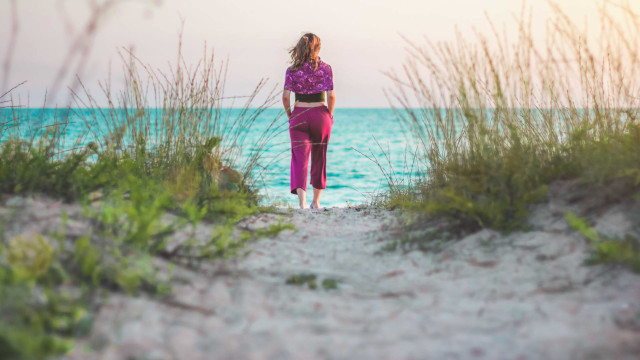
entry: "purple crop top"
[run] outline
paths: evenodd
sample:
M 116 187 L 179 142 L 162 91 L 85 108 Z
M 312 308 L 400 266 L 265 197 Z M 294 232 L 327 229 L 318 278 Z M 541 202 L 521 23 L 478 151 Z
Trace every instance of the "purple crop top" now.
M 332 70 L 331 66 L 318 59 L 318 66 L 316 70 L 306 61 L 301 68 L 296 71 L 291 71 L 291 68 L 287 68 L 285 79 L 284 89 L 289 90 L 297 94 L 312 94 L 326 91 L 333 90 L 333 83 Z

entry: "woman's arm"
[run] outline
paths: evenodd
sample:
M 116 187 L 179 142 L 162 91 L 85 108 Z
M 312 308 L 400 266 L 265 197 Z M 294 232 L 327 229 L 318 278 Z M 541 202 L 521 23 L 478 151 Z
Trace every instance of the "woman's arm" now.
M 327 91 L 327 97 L 328 109 L 331 116 L 333 119 L 333 114 L 335 103 L 336 98 L 334 90 L 331 90 Z
M 282 99 L 286 114 L 287 114 L 287 118 L 291 116 L 290 102 L 290 90 L 286 90 L 286 88 L 283 92 L 283 94 Z

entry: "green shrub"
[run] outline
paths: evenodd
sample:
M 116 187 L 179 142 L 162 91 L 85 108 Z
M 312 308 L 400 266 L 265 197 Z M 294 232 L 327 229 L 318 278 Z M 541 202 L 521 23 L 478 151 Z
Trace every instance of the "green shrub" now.
M 574 25 L 558 6 L 550 19 L 546 41 L 534 42 L 528 14 L 523 13 L 516 25 L 518 32 L 514 40 L 505 34 L 477 34 L 472 41 L 459 34 L 455 43 L 409 44 L 410 60 L 405 64 L 403 74 L 388 73 L 395 86 L 389 93 L 398 115 L 418 144 L 419 179 L 407 182 L 414 185 L 407 191 L 398 190 L 391 182 L 391 204 L 434 214 L 444 214 L 464 221 L 469 228 L 486 227 L 505 230 L 523 227 L 529 203 L 546 199 L 547 185 L 557 179 L 578 178 L 585 186 L 599 186 L 619 177 L 635 178 L 635 185 L 623 190 L 632 195 L 639 182 L 640 160 L 639 100 L 634 91 L 638 88 L 640 60 L 636 55 L 640 49 L 640 18 L 627 7 L 607 3 L 601 8 L 599 42 Z M 559 56 L 570 60 L 557 62 Z
M 591 243 L 593 250 L 590 256 L 587 260 L 587 264 L 619 263 L 627 266 L 631 269 L 640 273 L 640 239 L 629 235 L 622 239 L 607 237 L 599 233 L 593 228 L 583 219 L 570 212 L 565 212 L 565 218 L 570 227 L 587 238 Z

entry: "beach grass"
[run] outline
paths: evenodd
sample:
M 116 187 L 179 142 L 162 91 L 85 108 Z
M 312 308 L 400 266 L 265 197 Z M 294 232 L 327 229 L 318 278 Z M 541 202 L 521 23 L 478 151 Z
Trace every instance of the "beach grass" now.
M 274 92 L 267 93 L 263 102 L 256 104 L 256 97 L 265 93 L 265 83 L 261 81 L 250 95 L 231 102 L 243 107 L 232 117 L 225 107 L 231 103 L 224 95 L 226 68 L 205 50 L 202 61 L 189 67 L 178 50 L 178 60 L 167 73 L 153 69 L 127 50 L 122 51 L 125 87 L 114 93 L 108 81 L 101 84 L 103 93 L 96 97 L 81 84 L 80 92 L 73 92 L 73 107 L 53 111 L 53 119 L 35 119 L 12 101 L 10 92 L 3 96 L 3 119 L 0 132 L 0 197 L 18 199 L 28 196 L 45 196 L 82 206 L 84 221 L 93 224 L 90 231 L 81 236 L 68 236 L 64 230 L 68 219 L 60 213 L 62 229 L 55 233 L 30 233 L 26 228 L 24 234 L 8 237 L 0 230 L 0 354 L 9 359 L 38 359 L 67 353 L 74 348 L 74 339 L 90 332 L 92 306 L 105 290 L 162 297 L 172 293 L 166 269 L 155 266 L 155 258 L 196 270 L 203 262 L 240 255 L 247 240 L 265 235 L 246 232 L 232 234 L 235 224 L 241 219 L 259 211 L 255 177 L 261 163 L 261 150 L 279 130 L 278 118 L 274 118 L 268 129 L 256 143 L 247 144 L 244 135 L 260 114 L 274 102 Z M 213 230 L 209 241 L 197 241 L 189 235 L 184 242 L 169 246 L 176 232 L 194 228 L 205 221 Z M 73 144 L 67 140 L 68 129 L 72 126 L 83 128 Z M 246 145 L 253 149 L 249 156 L 240 156 Z M 97 97 L 106 99 L 108 107 L 101 106 Z M 11 224 L 1 221 L 0 229 L 8 229 Z M 270 230 L 267 235 L 279 232 L 279 228 Z
M 433 215 L 437 214 L 455 220 L 456 227 L 471 231 L 486 227 L 506 231 L 526 229 L 529 205 L 549 198 L 548 186 L 555 181 L 573 179 L 579 187 L 587 188 L 596 193 L 614 181 L 623 185 L 619 190 L 629 198 L 637 196 L 640 183 L 640 129 L 639 125 L 640 17 L 629 8 L 612 2 L 602 2 L 600 6 L 599 23 L 591 25 L 590 30 L 597 29 L 595 34 L 575 25 L 559 7 L 551 3 L 553 15 L 547 22 L 547 32 L 542 42 L 532 30 L 530 13 L 524 8 L 515 24 L 516 32 L 502 34 L 495 23 L 489 20 L 493 32 L 488 34 L 476 32 L 473 39 L 458 33 L 455 41 L 448 43 L 415 43 L 407 40 L 409 59 L 401 70 L 387 73 L 394 85 L 387 93 L 399 118 L 418 146 L 419 171 L 408 187 L 391 185 L 389 204 Z M 640 258 L 636 245 L 635 258 Z

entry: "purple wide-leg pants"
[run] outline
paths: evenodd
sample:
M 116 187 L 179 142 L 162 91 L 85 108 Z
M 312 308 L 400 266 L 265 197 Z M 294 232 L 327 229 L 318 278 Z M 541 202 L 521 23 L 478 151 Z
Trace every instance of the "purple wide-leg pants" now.
M 289 119 L 289 129 L 291 141 L 292 154 L 291 167 L 291 194 L 297 194 L 297 189 L 300 188 L 306 191 L 307 187 L 307 180 L 309 157 L 311 154 L 311 183 L 314 188 L 319 189 L 326 189 L 326 156 L 333 120 L 326 105 L 308 108 L 295 107 Z

